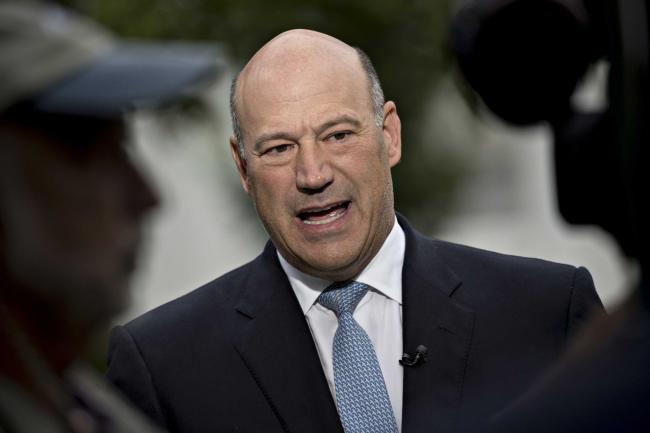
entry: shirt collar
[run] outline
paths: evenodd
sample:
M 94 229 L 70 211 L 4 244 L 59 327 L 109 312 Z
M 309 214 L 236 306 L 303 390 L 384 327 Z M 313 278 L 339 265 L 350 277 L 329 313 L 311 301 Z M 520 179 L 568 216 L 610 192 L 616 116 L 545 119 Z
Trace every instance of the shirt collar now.
M 395 219 L 392 229 L 377 254 L 354 280 L 370 286 L 387 297 L 392 299 L 402 305 L 402 272 L 405 250 L 405 234 Z M 311 276 L 297 269 L 290 264 L 277 252 L 280 263 L 289 280 L 291 286 L 295 293 L 304 314 L 309 310 L 323 290 L 334 282 Z

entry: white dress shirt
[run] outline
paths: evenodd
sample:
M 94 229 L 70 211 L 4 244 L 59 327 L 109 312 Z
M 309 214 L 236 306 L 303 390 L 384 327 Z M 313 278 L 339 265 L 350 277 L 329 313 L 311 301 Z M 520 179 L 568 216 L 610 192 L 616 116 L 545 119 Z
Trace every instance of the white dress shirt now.
M 403 384 L 403 368 L 399 363 L 403 353 L 402 328 L 402 271 L 405 248 L 405 237 L 403 231 L 395 219 L 393 227 L 380 250 L 367 266 L 354 280 L 367 284 L 371 288 L 358 305 L 353 315 L 355 319 L 368 335 L 374 347 L 388 392 L 398 428 L 401 432 Z M 338 322 L 335 313 L 316 302 L 321 292 L 334 282 L 313 277 L 298 270 L 291 265 L 278 253 L 280 263 L 286 274 L 299 302 L 315 342 L 323 369 L 333 396 L 336 400 L 333 367 L 333 356 L 332 345 Z

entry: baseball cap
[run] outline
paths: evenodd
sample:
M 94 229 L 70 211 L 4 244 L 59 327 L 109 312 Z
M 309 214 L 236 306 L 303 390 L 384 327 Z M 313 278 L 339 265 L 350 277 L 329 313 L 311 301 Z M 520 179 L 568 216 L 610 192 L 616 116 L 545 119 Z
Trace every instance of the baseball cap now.
M 135 108 L 156 108 L 169 104 L 180 96 L 191 92 L 214 77 L 221 66 L 216 46 L 205 44 L 133 41 L 118 40 L 107 31 L 91 21 L 71 11 L 52 4 L 23 0 L 19 1 L 0 1 L 0 112 L 18 104 L 28 104 L 30 109 L 45 113 L 88 116 L 106 118 L 121 116 L 123 112 Z

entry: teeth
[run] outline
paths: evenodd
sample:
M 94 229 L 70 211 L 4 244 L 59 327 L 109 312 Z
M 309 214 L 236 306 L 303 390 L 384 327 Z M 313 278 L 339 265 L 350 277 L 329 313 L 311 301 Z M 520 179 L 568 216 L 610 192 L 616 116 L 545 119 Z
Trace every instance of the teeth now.
M 305 213 L 310 214 L 312 213 L 323 212 L 334 208 L 338 205 L 333 205 L 327 208 L 316 210 L 308 211 Z
M 342 216 L 345 210 L 346 209 L 338 209 L 330 213 L 326 218 L 314 221 L 307 219 L 303 220 L 303 224 L 304 223 L 308 225 L 322 225 L 330 223 L 336 220 Z

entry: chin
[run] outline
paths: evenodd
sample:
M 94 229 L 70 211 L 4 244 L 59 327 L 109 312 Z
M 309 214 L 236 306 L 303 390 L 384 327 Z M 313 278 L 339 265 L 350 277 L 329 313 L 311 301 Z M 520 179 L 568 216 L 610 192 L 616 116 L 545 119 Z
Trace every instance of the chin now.
M 360 273 L 363 268 L 359 263 L 346 257 L 345 258 L 337 257 L 330 260 L 316 260 L 306 263 L 309 269 L 305 272 L 324 279 L 335 281 L 343 281 L 351 279 Z

